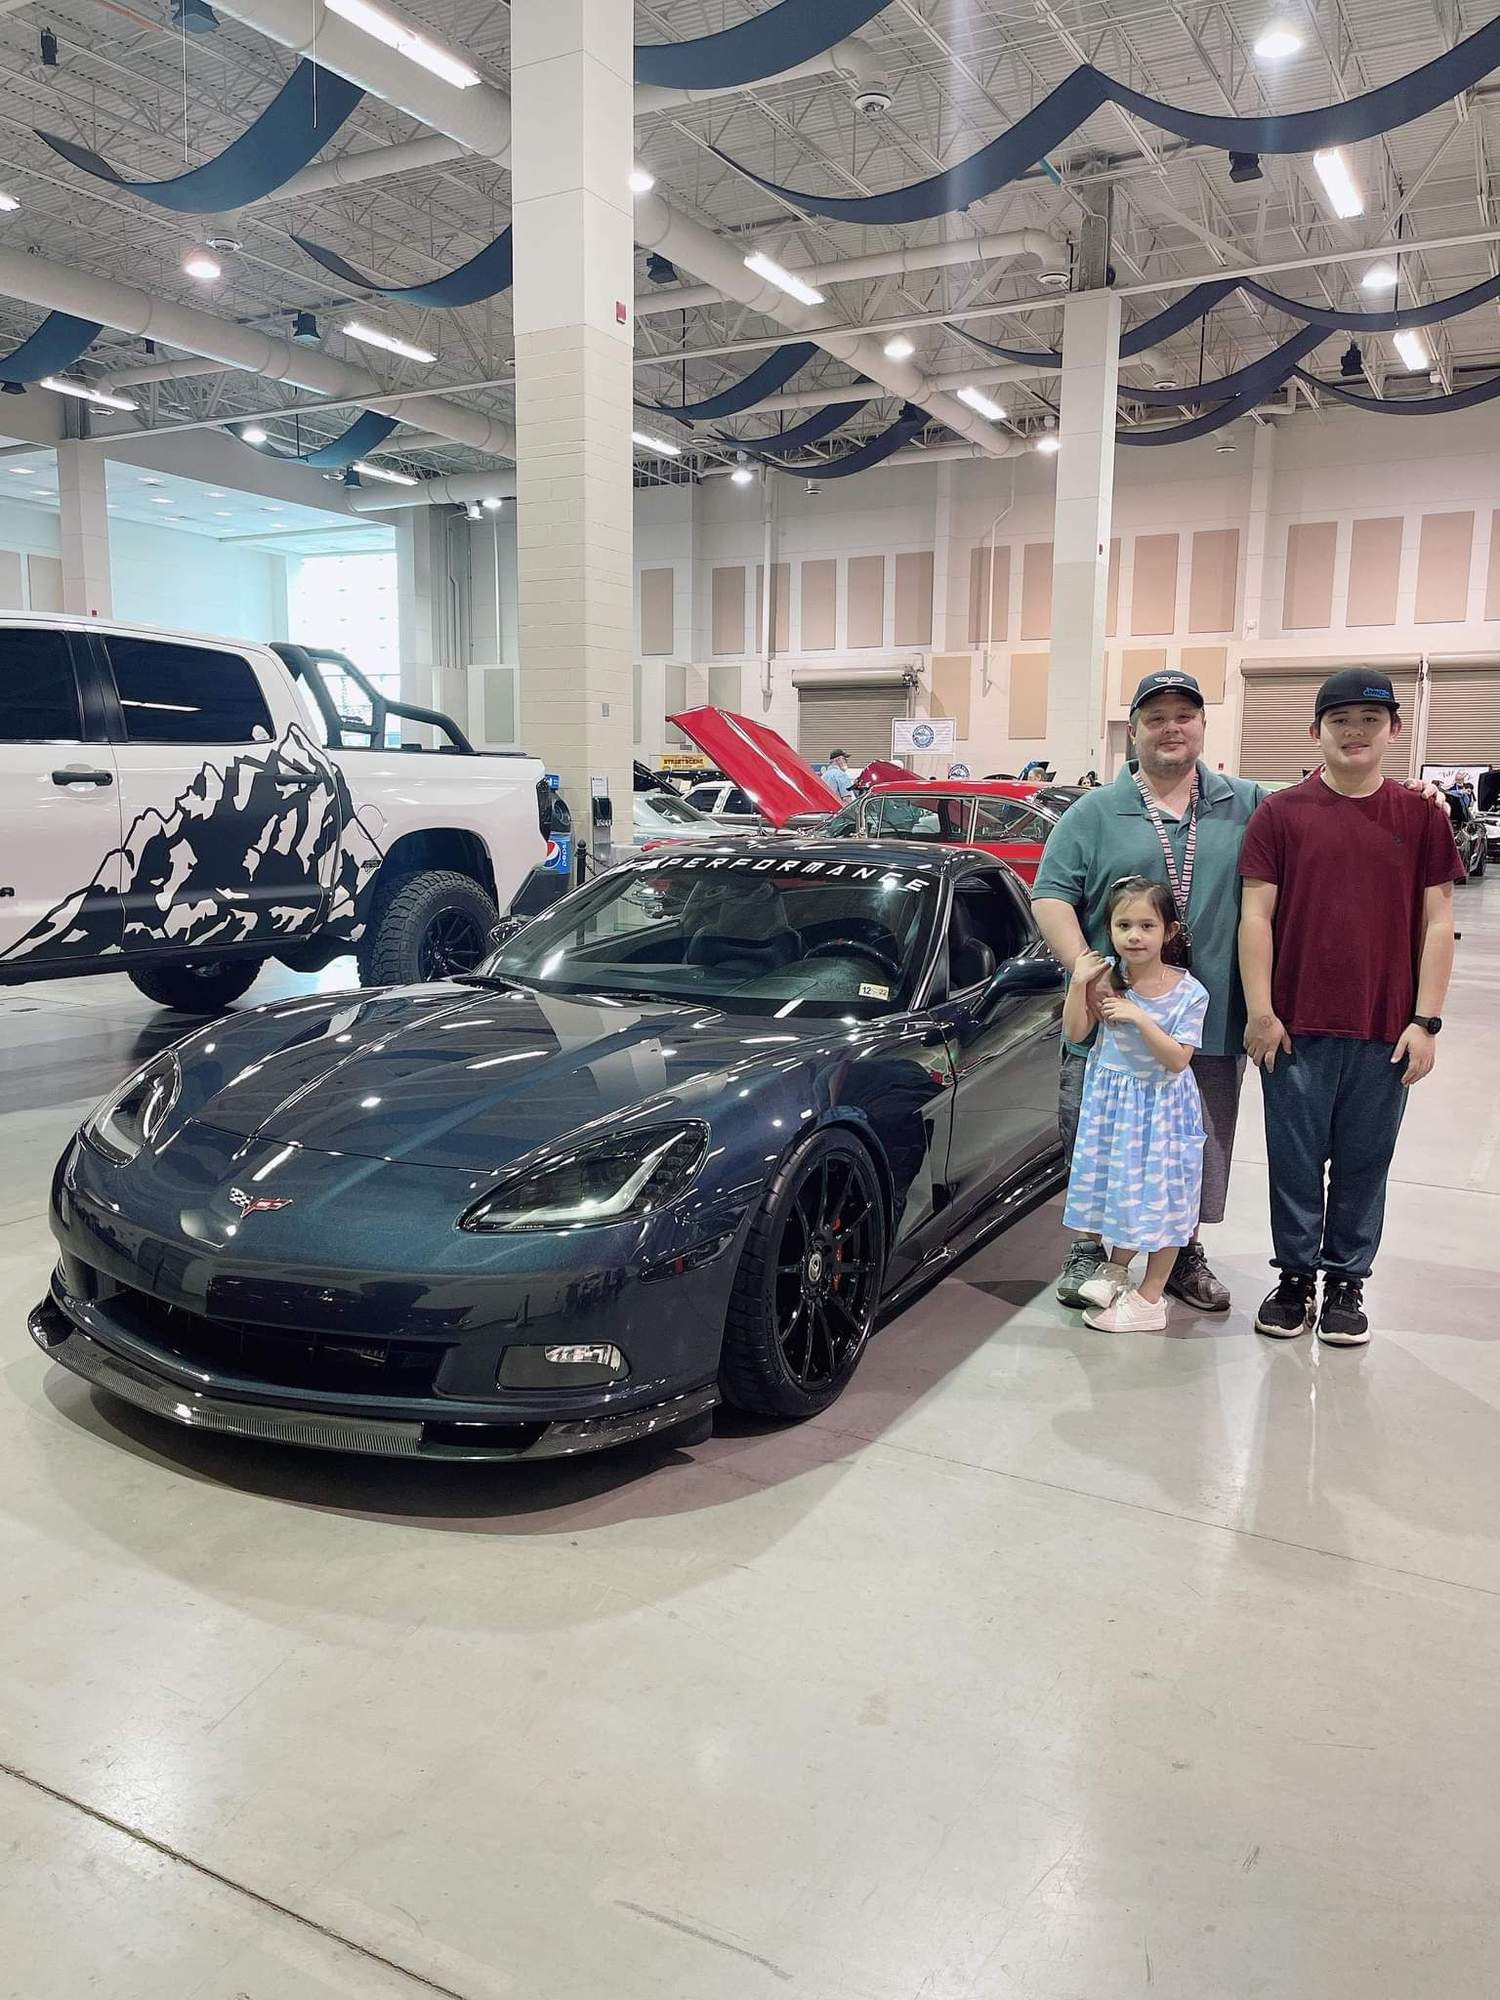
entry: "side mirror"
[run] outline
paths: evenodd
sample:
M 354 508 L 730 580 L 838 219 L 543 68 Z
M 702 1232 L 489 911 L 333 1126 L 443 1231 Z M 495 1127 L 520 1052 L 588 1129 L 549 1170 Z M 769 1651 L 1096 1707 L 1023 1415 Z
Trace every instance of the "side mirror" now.
M 1028 995 L 1060 992 L 1066 984 L 1066 975 L 1062 966 L 1048 954 L 1035 957 L 1020 957 L 1007 960 L 997 969 L 980 999 L 980 1011 L 988 1011 L 1006 999 Z
M 492 950 L 498 950 L 511 940 L 525 925 L 529 920 L 523 917 L 511 916 L 494 925 L 488 933 L 487 941 Z

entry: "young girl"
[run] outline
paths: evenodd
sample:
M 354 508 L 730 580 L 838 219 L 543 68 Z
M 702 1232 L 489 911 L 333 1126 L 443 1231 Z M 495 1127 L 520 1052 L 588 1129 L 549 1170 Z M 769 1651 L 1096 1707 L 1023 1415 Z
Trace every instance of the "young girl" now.
M 1165 884 L 1128 876 L 1112 885 L 1107 906 L 1114 961 L 1086 952 L 1075 967 L 1065 1005 L 1062 1028 L 1069 1041 L 1082 1042 L 1099 1022 L 1087 1063 L 1084 1094 L 1064 1216 L 1069 1229 L 1099 1233 L 1110 1252 L 1107 1265 L 1081 1289 L 1092 1304 L 1085 1323 L 1105 1331 L 1160 1331 L 1168 1322 L 1163 1293 L 1178 1250 L 1189 1242 L 1198 1223 L 1204 1131 L 1198 1087 L 1188 1065 L 1200 1042 L 1209 994 L 1184 966 L 1187 954 L 1173 896 Z M 1147 1253 L 1145 1275 L 1133 1289 L 1128 1268 L 1140 1251 Z

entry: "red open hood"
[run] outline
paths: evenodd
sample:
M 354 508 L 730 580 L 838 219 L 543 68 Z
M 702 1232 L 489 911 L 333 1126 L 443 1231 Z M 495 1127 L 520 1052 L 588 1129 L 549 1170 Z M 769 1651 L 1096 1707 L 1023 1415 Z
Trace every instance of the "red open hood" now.
M 713 707 L 703 707 L 668 717 L 669 722 L 689 737 L 731 781 L 747 792 L 764 818 L 778 828 L 797 815 L 834 813 L 842 803 L 836 793 L 819 778 L 810 765 L 774 730 L 749 718 Z

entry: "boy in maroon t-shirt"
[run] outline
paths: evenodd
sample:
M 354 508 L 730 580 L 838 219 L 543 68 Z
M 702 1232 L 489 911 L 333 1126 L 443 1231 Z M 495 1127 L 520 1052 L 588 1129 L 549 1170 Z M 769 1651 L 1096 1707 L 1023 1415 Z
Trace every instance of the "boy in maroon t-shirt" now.
M 1313 1327 L 1318 1271 L 1326 1281 L 1317 1335 L 1332 1345 L 1358 1345 L 1370 1338 L 1362 1294 L 1381 1236 L 1386 1182 L 1409 1087 L 1430 1072 L 1453 960 L 1452 887 L 1465 876 L 1445 813 L 1381 774 L 1381 759 L 1402 722 L 1391 681 L 1374 669 L 1350 668 L 1334 673 L 1319 690 L 1311 734 L 1319 746 L 1324 768 L 1263 802 L 1248 823 L 1239 865 L 1244 884 L 1238 952 L 1249 1017 L 1245 1049 L 1263 1073 L 1273 1243 L 1281 1281 L 1258 1309 L 1257 1331 L 1292 1338 Z

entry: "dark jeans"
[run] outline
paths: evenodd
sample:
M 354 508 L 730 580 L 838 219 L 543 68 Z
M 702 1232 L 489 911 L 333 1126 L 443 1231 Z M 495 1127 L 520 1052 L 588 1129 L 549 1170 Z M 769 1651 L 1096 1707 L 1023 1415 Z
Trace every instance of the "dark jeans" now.
M 1393 1044 L 1326 1036 L 1296 1036 L 1291 1056 L 1279 1055 L 1273 1073 L 1262 1072 L 1275 1266 L 1285 1271 L 1315 1272 L 1361 1280 L 1369 1276 L 1382 1233 L 1386 1182 L 1406 1103 L 1402 1067 L 1391 1064 Z

